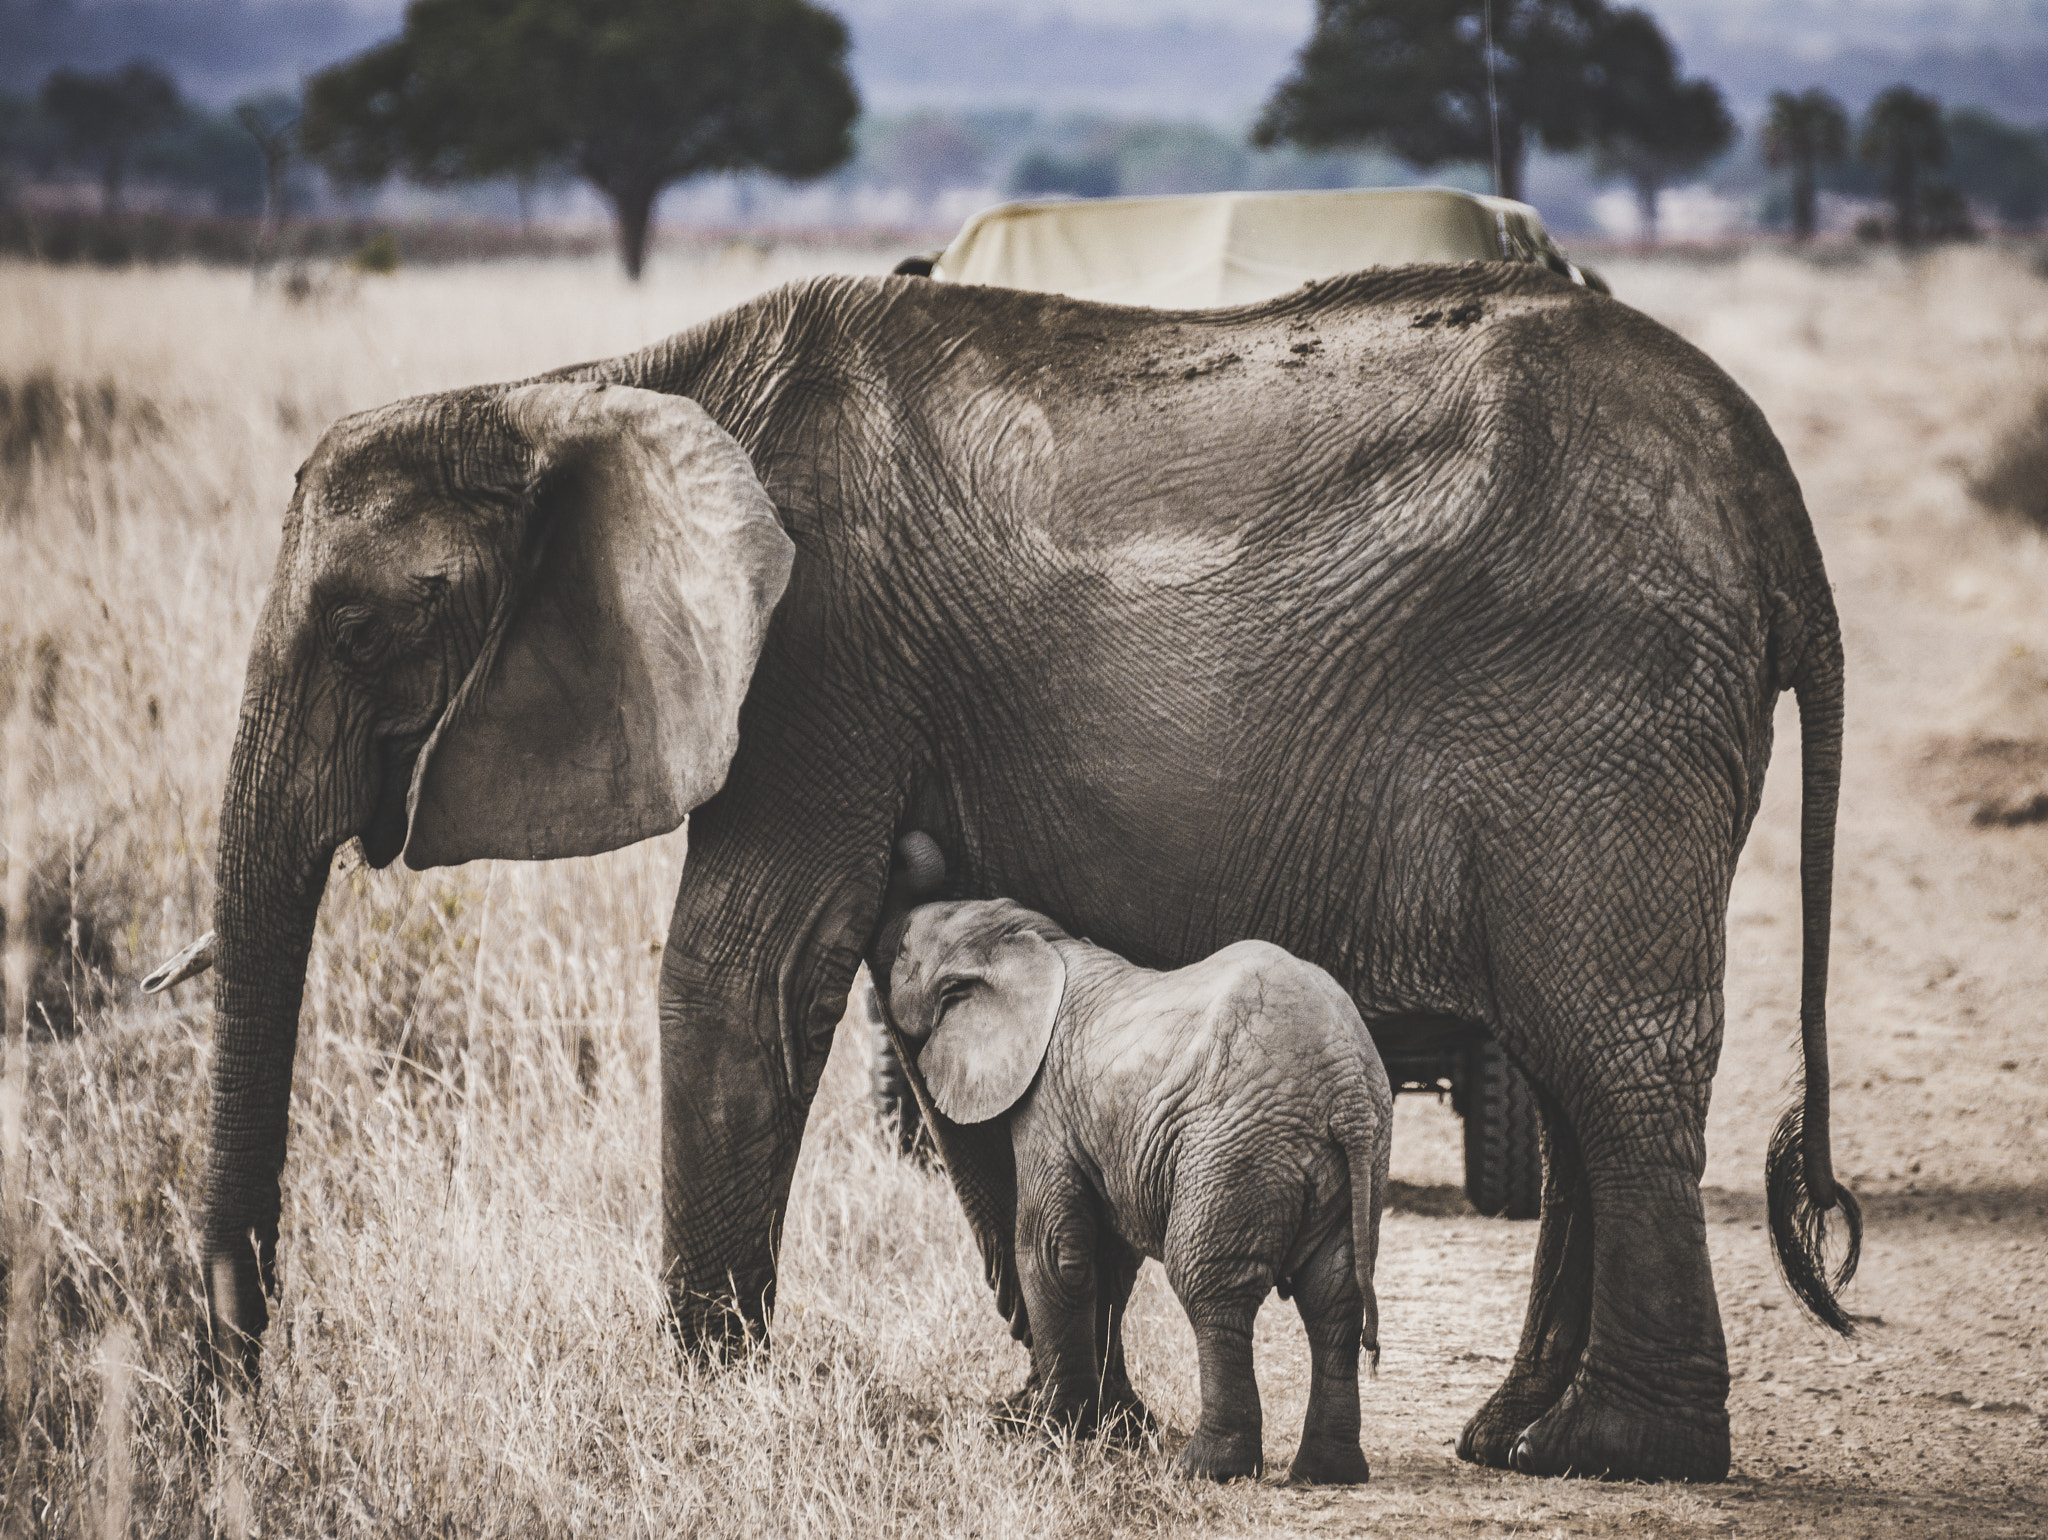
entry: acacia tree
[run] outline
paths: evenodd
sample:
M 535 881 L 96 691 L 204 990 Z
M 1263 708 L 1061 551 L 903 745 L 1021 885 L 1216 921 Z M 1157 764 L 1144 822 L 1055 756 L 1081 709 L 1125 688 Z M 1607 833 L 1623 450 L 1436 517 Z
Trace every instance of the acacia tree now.
M 569 165 L 612 204 L 625 270 L 636 279 L 643 268 L 653 204 L 667 185 L 701 174 L 754 168 L 795 180 L 818 176 L 848 158 L 858 102 L 845 68 L 848 34 L 837 16 L 803 0 L 413 0 L 400 37 L 312 78 L 301 136 L 305 148 L 346 181 L 377 181 L 396 169 L 429 184 L 507 175 L 531 179 L 548 165 Z
M 1558 152 L 1580 148 L 1593 128 L 1597 79 L 1590 45 L 1608 17 L 1604 0 L 1318 0 L 1315 29 L 1253 128 L 1253 142 L 1264 148 L 1286 140 L 1317 150 L 1377 142 L 1417 167 L 1490 160 L 1494 149 L 1485 40 L 1490 19 L 1499 133 L 1499 192 L 1520 199 L 1526 153 L 1534 142 Z
M 153 64 L 136 59 L 114 73 L 95 75 L 61 68 L 45 78 L 39 97 L 43 112 L 57 124 L 71 153 L 99 164 L 104 214 L 118 213 L 120 193 L 130 155 L 139 141 L 178 126 L 184 111 L 175 83 Z
M 1819 167 L 1842 163 L 1848 152 L 1849 124 L 1841 103 L 1818 86 L 1797 95 L 1782 90 L 1772 93 L 1769 115 L 1763 127 L 1761 148 L 1766 164 L 1774 168 L 1785 167 L 1791 170 L 1791 213 L 1794 238 L 1802 242 L 1811 238 L 1816 229 L 1816 181 Z
M 1938 101 L 1900 83 L 1877 95 L 1868 110 L 1858 144 L 1860 158 L 1883 169 L 1887 197 L 1894 208 L 1894 237 L 1903 245 L 1917 244 L 1921 237 L 1925 173 L 1947 161 L 1949 148 Z
M 1593 136 L 1597 146 L 1596 164 L 1601 173 L 1623 177 L 1635 193 L 1646 243 L 1656 242 L 1660 192 L 1674 181 L 1698 171 L 1732 143 L 1736 128 L 1716 86 L 1708 80 L 1680 80 L 1675 52 L 1653 19 L 1641 10 L 1631 9 L 1614 14 L 1598 30 L 1589 49 L 1595 83 Z
M 235 118 L 256 146 L 263 163 L 263 199 L 260 239 L 266 245 L 276 239 L 284 219 L 291 166 L 297 152 L 296 133 L 302 113 L 299 103 L 290 96 L 274 93 L 244 100 L 234 108 Z

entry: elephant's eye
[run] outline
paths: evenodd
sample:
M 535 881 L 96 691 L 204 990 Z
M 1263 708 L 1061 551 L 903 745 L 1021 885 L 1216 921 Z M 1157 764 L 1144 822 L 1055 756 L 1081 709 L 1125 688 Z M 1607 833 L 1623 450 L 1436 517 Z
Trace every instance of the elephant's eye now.
M 978 986 L 978 980 L 962 977 L 949 980 L 939 989 L 937 1014 L 941 1016 L 968 998 Z
M 363 608 L 349 607 L 335 612 L 330 623 L 332 642 L 337 656 L 347 664 L 366 665 L 376 662 L 380 649 L 380 642 L 374 622 L 369 612 Z

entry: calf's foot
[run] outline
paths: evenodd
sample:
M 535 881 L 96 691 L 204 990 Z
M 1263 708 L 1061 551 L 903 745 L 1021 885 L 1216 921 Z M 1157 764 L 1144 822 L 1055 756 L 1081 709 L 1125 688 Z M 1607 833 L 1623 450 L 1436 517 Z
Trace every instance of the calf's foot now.
M 999 1432 L 1011 1434 L 1049 1434 L 1070 1433 L 1079 1437 L 1089 1436 L 1096 1432 L 1102 1410 L 1092 1398 L 1060 1397 L 1050 1392 L 1035 1373 L 1018 1391 L 994 1399 L 987 1405 L 990 1422 Z
M 1509 1458 L 1513 1469 L 1526 1474 L 1547 1476 L 1570 1475 L 1626 1480 L 1711 1482 L 1726 1479 L 1730 1461 L 1729 1425 L 1725 1407 L 1653 1407 L 1619 1394 L 1614 1387 L 1582 1375 L 1552 1409 L 1522 1431 Z
M 1097 1433 L 1106 1441 L 1115 1445 L 1129 1447 L 1142 1446 L 1156 1436 L 1160 1425 L 1144 1402 L 1127 1388 L 1120 1394 L 1106 1393 L 1100 1405 L 1097 1421 Z

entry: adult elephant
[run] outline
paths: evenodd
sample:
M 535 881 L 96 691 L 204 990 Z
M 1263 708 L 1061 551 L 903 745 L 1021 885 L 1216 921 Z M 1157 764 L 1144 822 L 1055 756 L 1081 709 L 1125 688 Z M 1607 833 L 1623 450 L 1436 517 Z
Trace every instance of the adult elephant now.
M 1710 1080 L 1722 1038 L 1725 901 L 1767 767 L 1775 696 L 1794 688 L 1802 720 L 1805 1100 L 1782 1125 L 1769 1170 L 1774 1239 L 1793 1286 L 1824 1319 L 1846 1328 L 1818 1255 L 1823 1214 L 1847 1198 L 1830 1175 L 1823 1007 L 1841 716 L 1841 646 L 1823 565 L 1786 458 L 1751 401 L 1702 354 L 1632 310 L 1535 269 L 1494 265 L 1376 270 L 1236 310 L 1171 314 L 912 279 L 820 279 L 780 289 L 646 351 L 527 382 L 412 399 L 335 424 L 304 467 L 254 645 L 220 823 L 217 1012 L 205 1241 L 215 1331 L 251 1370 L 273 1280 L 290 1076 L 309 939 L 334 849 L 356 835 L 373 865 L 590 854 L 692 821 L 691 847 L 661 970 L 660 1037 L 666 1259 L 679 1332 L 710 1349 L 767 1321 L 777 1238 L 808 1105 L 856 969 L 884 932 L 892 849 L 909 829 L 930 832 L 957 891 L 1012 898 L 1148 967 L 1179 966 L 1244 937 L 1271 940 L 1333 972 L 1383 1040 L 1485 1026 L 1539 1089 L 1548 1166 L 1533 1293 L 1514 1368 L 1464 1432 L 1466 1458 L 1533 1471 L 1714 1479 L 1727 1467 L 1726 1370 L 1698 1190 Z M 1010 1173 L 964 1144 L 954 1174 L 1006 1296 Z

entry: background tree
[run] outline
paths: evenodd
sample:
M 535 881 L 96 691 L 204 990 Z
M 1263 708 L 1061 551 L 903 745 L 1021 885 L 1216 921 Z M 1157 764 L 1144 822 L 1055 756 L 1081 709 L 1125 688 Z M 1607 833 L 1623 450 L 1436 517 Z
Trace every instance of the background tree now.
M 1029 152 L 1018 161 L 1011 171 L 1008 187 L 1010 194 L 1028 197 L 1062 194 L 1080 198 L 1114 197 L 1121 191 L 1120 169 L 1114 155 L 1105 151 L 1076 157 L 1064 157 L 1042 149 Z
M 2048 211 L 2048 133 L 2022 128 L 1981 109 L 1963 108 L 1949 113 L 1945 126 L 1951 152 L 1948 176 L 1958 190 L 1991 206 L 2004 224 L 2023 229 L 2037 228 Z
M 1938 101 L 1901 84 L 1880 92 L 1868 109 L 1858 143 L 1859 156 L 1883 171 L 1886 195 L 1893 207 L 1893 234 L 1901 244 L 1912 245 L 1922 239 L 1926 174 L 1948 160 L 1949 147 Z
M 836 16 L 803 0 L 413 0 L 400 37 L 312 78 L 301 135 L 304 147 L 344 180 L 375 181 L 397 169 L 429 184 L 496 176 L 533 177 L 551 162 L 572 166 L 612 203 L 625 268 L 636 279 L 643 268 L 653 204 L 671 183 L 714 171 L 759 170 L 795 180 L 819 176 L 847 158 L 858 101 L 845 68 L 847 32 Z
M 101 177 L 104 213 L 110 216 L 118 212 L 121 187 L 131 154 L 139 141 L 176 127 L 184 114 L 175 83 L 165 74 L 147 61 L 137 60 L 110 74 L 94 75 L 66 69 L 55 70 L 43 83 L 39 100 L 45 114 L 58 125 L 68 149 L 79 158 L 97 162 Z
M 1253 129 L 1253 143 L 1264 148 L 1286 140 L 1314 149 L 1377 143 L 1419 168 L 1493 159 L 1485 38 L 1488 0 L 1318 0 L 1315 29 Z M 1521 198 L 1525 157 L 1532 141 L 1558 152 L 1579 148 L 1593 127 L 1594 78 L 1590 44 L 1607 17 L 1604 0 L 1490 0 L 1499 111 L 1500 193 Z
M 267 244 L 275 239 L 287 212 L 288 180 L 297 151 L 297 130 L 303 114 L 299 102 L 287 95 L 273 94 L 245 100 L 233 109 L 236 120 L 257 148 L 263 166 L 263 192 L 260 240 Z
M 1595 81 L 1593 138 L 1596 144 L 1595 171 L 1625 178 L 1636 195 L 1644 241 L 1656 242 L 1660 192 L 1673 182 L 1698 171 L 1732 143 L 1736 128 L 1716 86 L 1708 80 L 1680 80 L 1676 53 L 1653 19 L 1641 10 L 1631 9 L 1614 14 L 1596 32 L 1589 51 Z
M 1811 238 L 1816 228 L 1816 187 L 1819 168 L 1840 164 L 1849 153 L 1849 123 L 1841 103 L 1818 86 L 1797 95 L 1782 90 L 1772 93 L 1769 114 L 1763 126 L 1761 148 L 1765 163 L 1772 168 L 1789 168 L 1791 175 L 1791 215 L 1794 238 L 1802 242 Z

